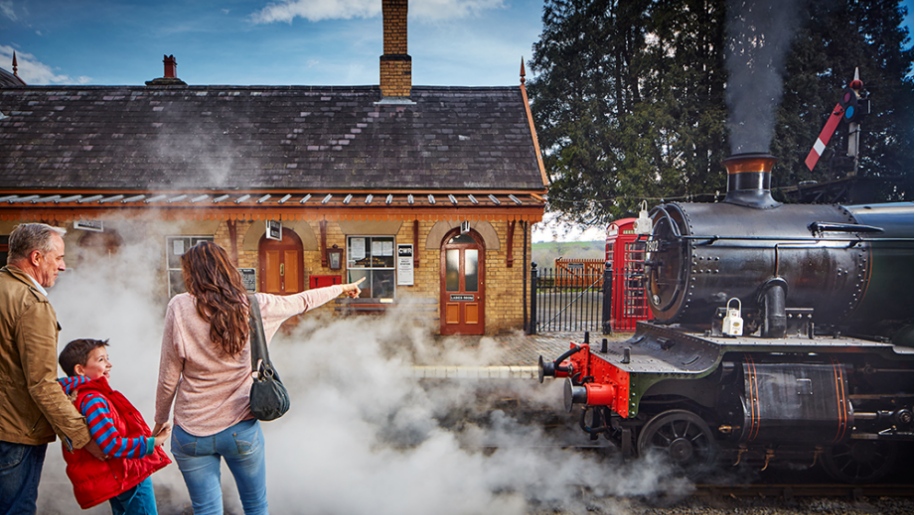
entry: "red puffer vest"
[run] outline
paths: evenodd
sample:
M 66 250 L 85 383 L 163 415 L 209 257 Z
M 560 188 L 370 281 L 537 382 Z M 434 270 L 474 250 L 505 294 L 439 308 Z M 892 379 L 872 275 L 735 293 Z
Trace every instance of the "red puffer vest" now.
M 87 509 L 112 498 L 139 484 L 153 473 L 172 462 L 161 447 L 156 447 L 154 453 L 139 459 L 127 458 L 110 458 L 104 461 L 99 460 L 83 449 L 76 449 L 70 453 L 64 445 L 63 452 L 64 458 L 67 464 L 66 471 L 73 485 L 75 496 L 81 508 Z M 123 437 L 151 436 L 151 431 L 139 412 L 122 394 L 111 389 L 105 376 L 78 387 L 75 405 L 79 405 L 87 394 L 91 392 L 101 395 L 109 404 L 111 418 L 119 434 Z

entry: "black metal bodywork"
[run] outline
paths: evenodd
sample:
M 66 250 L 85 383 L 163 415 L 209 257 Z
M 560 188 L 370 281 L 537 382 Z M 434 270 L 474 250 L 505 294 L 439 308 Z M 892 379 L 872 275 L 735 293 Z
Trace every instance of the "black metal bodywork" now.
M 786 309 L 793 308 L 825 330 L 872 337 L 902 337 L 898 331 L 912 324 L 912 235 L 913 208 L 911 203 L 868 206 L 780 205 L 764 210 L 729 203 L 709 204 L 672 203 L 659 206 L 653 212 L 654 230 L 648 242 L 647 281 L 650 302 L 656 321 L 663 324 L 677 323 L 690 328 L 708 328 L 717 311 L 733 297 L 741 300 L 749 331 L 761 327 L 764 336 L 784 337 L 788 323 Z
M 912 445 L 913 423 L 913 203 L 861 206 L 781 205 L 755 190 L 740 190 L 720 204 L 670 203 L 656 207 L 651 214 L 653 229 L 647 238 L 646 285 L 655 321 L 640 323 L 633 337 L 596 348 L 587 343 L 570 345 L 570 350 L 552 362 L 541 361 L 542 375 L 567 378 L 566 406 L 583 405 L 580 426 L 594 439 L 604 436 L 627 453 L 640 454 L 659 448 L 681 466 L 707 465 L 723 457 L 732 463 L 759 462 L 764 469 L 773 460 L 807 464 L 820 463 L 837 479 L 850 482 L 873 481 L 889 473 L 904 445 Z M 733 300 L 739 300 L 742 329 L 729 333 L 726 322 Z M 735 174 L 736 185 L 757 175 Z

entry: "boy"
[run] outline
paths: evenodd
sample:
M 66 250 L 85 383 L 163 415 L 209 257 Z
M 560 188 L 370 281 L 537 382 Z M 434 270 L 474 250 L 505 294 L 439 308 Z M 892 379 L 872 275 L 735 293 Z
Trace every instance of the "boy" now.
M 79 410 L 86 418 L 92 438 L 106 455 L 106 461 L 99 461 L 84 450 L 64 451 L 67 473 L 73 485 L 76 498 L 82 508 L 87 509 L 108 499 L 114 515 L 129 514 L 158 514 L 151 478 L 151 474 L 169 464 L 170 460 L 161 447 L 170 434 L 170 426 L 166 425 L 154 438 L 138 410 L 120 393 L 111 389 L 108 380 L 111 365 L 106 350 L 107 340 L 78 339 L 69 342 L 59 356 L 59 364 L 68 377 L 58 379 L 61 385 Z

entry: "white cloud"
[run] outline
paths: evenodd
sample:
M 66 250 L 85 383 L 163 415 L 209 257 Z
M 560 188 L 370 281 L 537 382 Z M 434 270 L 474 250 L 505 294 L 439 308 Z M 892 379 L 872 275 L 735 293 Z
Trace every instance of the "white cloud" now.
M 13 21 L 17 21 L 17 16 L 14 10 L 13 3 L 11 0 L 4 0 L 0 2 L 0 14 L 5 17 Z
M 409 4 L 410 14 L 412 18 L 422 21 L 437 21 L 453 19 L 471 18 L 481 16 L 485 11 L 508 8 L 503 0 L 417 0 Z
M 599 225 L 587 226 L 570 222 L 562 217 L 559 213 L 553 212 L 547 212 L 541 222 L 534 224 L 532 239 L 535 242 L 566 241 L 603 241 L 606 237 L 606 225 Z
M 91 82 L 91 77 L 81 76 L 75 80 L 71 77 L 65 74 L 58 74 L 49 66 L 41 62 L 33 54 L 16 51 L 18 67 L 17 75 L 28 85 L 71 84 L 75 82 L 82 84 Z M 10 46 L 0 45 L 0 63 L 6 68 L 12 61 L 13 52 L 16 50 Z
M 298 17 L 313 22 L 330 19 L 370 18 L 379 15 L 381 11 L 381 4 L 376 0 L 286 0 L 282 2 L 271 4 L 251 16 L 255 23 L 291 22 Z
M 371 18 L 381 14 L 381 3 L 376 0 L 285 0 L 278 3 L 274 3 L 255 13 L 250 18 L 256 23 L 291 22 L 298 17 L 314 22 L 331 19 Z M 409 13 L 411 18 L 421 21 L 438 21 L 450 19 L 458 19 L 478 16 L 489 10 L 506 8 L 504 0 L 415 0 L 409 4 Z

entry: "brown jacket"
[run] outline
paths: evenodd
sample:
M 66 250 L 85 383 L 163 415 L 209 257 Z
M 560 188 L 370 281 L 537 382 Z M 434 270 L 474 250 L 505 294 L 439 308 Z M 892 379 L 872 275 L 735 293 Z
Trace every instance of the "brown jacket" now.
M 84 418 L 64 393 L 57 381 L 57 347 L 59 328 L 55 312 L 46 297 L 37 289 L 29 276 L 12 264 L 0 269 L 0 441 L 36 445 L 54 441 L 56 433 L 70 441 L 75 448 L 82 448 L 91 438 Z

